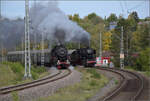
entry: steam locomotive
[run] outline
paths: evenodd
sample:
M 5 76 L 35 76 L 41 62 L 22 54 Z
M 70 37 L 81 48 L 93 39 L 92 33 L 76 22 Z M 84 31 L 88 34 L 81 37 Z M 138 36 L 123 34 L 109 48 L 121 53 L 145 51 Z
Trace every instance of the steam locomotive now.
M 56 46 L 52 49 L 51 54 L 51 65 L 57 67 L 59 69 L 63 68 L 67 68 L 69 66 L 68 55 L 68 51 L 65 46 L 61 45 L 57 46 Z
M 71 64 L 75 66 L 76 65 L 82 65 L 86 67 L 89 66 L 95 66 L 96 62 L 96 50 L 95 50 L 91 48 L 88 47 L 86 48 L 77 49 L 73 52 L 72 53 L 70 56 L 70 60 L 69 58 Z

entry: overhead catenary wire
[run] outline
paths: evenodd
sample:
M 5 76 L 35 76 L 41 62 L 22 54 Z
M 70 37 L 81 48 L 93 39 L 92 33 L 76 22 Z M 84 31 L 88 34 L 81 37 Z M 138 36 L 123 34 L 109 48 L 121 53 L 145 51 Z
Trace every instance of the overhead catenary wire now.
M 122 15 L 124 13 L 124 9 L 121 1 L 120 0 L 120 4 L 122 11 Z
M 142 5 L 143 5 L 145 1 L 143 1 L 133 7 L 128 9 L 128 11 L 126 12 L 130 13 L 130 11 L 138 8 Z

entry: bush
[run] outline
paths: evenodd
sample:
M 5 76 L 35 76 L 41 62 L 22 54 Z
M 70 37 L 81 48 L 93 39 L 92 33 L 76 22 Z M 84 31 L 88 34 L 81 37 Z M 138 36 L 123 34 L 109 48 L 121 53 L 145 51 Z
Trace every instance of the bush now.
M 31 70 L 35 72 L 40 74 L 41 73 L 46 72 L 46 68 L 44 67 L 32 67 Z
M 139 56 L 136 61 L 136 69 L 142 71 L 149 71 L 150 70 L 149 65 L 150 67 L 150 56 L 149 58 L 150 52 L 150 48 L 146 48 L 146 49 L 140 52 Z
M 150 77 L 150 71 L 146 71 L 145 74 L 146 75 L 149 77 Z
M 22 80 L 22 78 L 24 75 L 24 67 L 19 63 L 7 62 L 2 63 L 5 65 L 7 65 L 10 69 L 11 67 L 11 69 L 16 76 L 18 78 L 15 78 L 15 82 L 21 80 Z
M 97 86 L 99 84 L 95 81 L 97 80 L 93 80 L 90 82 L 90 86 Z
M 14 73 L 19 73 L 20 74 L 24 69 L 24 68 L 21 64 L 17 63 L 11 63 L 11 69 L 12 69 Z
M 39 78 L 39 77 L 38 73 L 31 71 L 32 78 L 34 79 L 34 80 Z
M 24 66 L 21 64 L 19 63 L 7 62 L 2 63 L 10 67 L 13 72 L 17 75 L 17 78 L 15 80 L 16 82 L 22 80 L 22 79 L 24 75 Z M 33 67 L 32 65 L 31 70 L 32 77 L 35 81 L 35 79 L 38 79 L 40 74 L 44 72 L 46 72 L 46 68 L 42 67 Z
M 101 78 L 100 75 L 96 70 L 97 69 L 87 69 L 87 73 L 88 72 L 92 74 L 91 78 L 92 77 L 96 79 L 100 79 Z

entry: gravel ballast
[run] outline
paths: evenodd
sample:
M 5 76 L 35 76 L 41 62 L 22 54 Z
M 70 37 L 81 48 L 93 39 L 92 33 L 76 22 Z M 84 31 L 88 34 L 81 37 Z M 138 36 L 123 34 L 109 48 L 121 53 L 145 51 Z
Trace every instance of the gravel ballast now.
M 81 73 L 75 70 L 72 70 L 72 73 L 68 76 L 62 79 L 49 83 L 35 87 L 27 89 L 20 91 L 16 92 L 18 93 L 17 96 L 18 94 L 19 101 L 32 101 L 37 99 L 41 97 L 44 97 L 52 95 L 54 93 L 60 88 L 66 87 L 66 86 L 74 84 L 78 82 L 80 82 L 82 76 Z M 13 99 L 12 94 L 8 94 L 4 95 L 0 95 L 0 101 L 13 101 Z M 58 70 L 54 69 L 53 68 L 51 75 L 54 75 L 52 74 L 57 72 L 53 72 Z

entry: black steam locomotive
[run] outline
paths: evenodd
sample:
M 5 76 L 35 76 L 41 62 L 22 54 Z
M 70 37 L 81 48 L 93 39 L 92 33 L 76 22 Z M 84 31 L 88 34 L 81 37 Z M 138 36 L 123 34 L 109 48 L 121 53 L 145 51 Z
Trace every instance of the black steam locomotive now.
M 86 67 L 89 66 L 95 66 L 96 62 L 96 50 L 95 50 L 91 48 L 88 47 L 86 48 L 77 49 L 73 52 L 72 53 L 70 56 L 70 60 L 69 58 L 71 64 L 75 66 L 76 65 L 82 65 Z
M 51 54 L 51 65 L 57 67 L 59 69 L 63 68 L 67 68 L 69 66 L 68 55 L 68 51 L 65 46 L 61 45 L 57 45 L 59 46 L 56 46 L 52 49 Z

